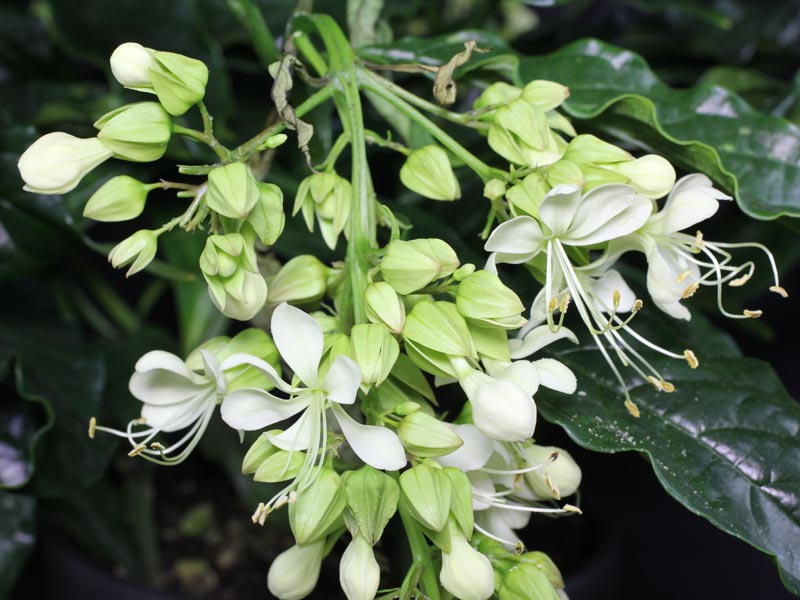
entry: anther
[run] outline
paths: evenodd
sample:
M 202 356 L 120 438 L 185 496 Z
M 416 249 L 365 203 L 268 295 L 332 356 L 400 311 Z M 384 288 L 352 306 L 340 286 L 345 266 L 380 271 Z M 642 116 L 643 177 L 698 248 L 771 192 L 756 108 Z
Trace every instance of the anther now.
M 143 452 L 146 448 L 145 444 L 140 444 L 132 449 L 128 454 L 129 457 L 134 457 L 138 455 Z
M 578 514 L 582 514 L 582 510 L 579 508 L 573 505 L 569 504 L 566 504 L 562 507 L 564 511 L 565 511 Z
M 637 406 L 627 397 L 624 404 L 630 415 L 636 418 L 640 418 L 640 412 Z
M 262 502 L 260 502 L 257 507 L 251 518 L 252 522 L 255 524 L 260 520 L 261 514 L 266 510 L 266 505 Z
M 691 271 L 690 270 L 686 270 L 677 275 L 677 282 L 680 283 L 686 279 L 687 277 L 691 275 Z
M 621 298 L 620 294 L 618 290 L 614 290 L 612 298 L 613 307 L 615 311 L 618 309 L 621 299 Z
M 88 435 L 90 439 L 94 439 L 95 438 L 96 428 L 96 419 L 95 417 L 91 417 L 89 422 Z
M 750 318 L 758 318 L 762 316 L 763 312 L 762 310 L 751 310 L 745 309 L 743 312 L 744 316 Z
M 559 455 L 559 451 L 555 451 L 551 453 L 551 454 L 548 458 L 548 462 L 553 462 L 558 459 Z
M 554 313 L 558 305 L 558 301 L 556 297 L 552 297 L 554 298 L 551 298 L 548 304 L 548 312 L 552 314 L 553 313 Z
M 769 290 L 773 292 L 778 294 L 784 298 L 788 298 L 788 293 L 783 287 L 778 285 L 774 285 L 769 288 Z
M 553 495 L 556 500 L 560 500 L 561 498 L 559 489 L 557 485 L 550 476 L 549 472 L 545 472 L 545 482 L 547 487 Z
M 565 293 L 562 297 L 559 306 L 559 310 L 562 314 L 566 312 L 570 302 L 571 298 L 569 293 Z
M 632 309 L 632 312 L 635 313 L 639 311 L 643 308 L 643 301 L 640 299 L 636 299 L 634 302 Z
M 278 498 L 273 507 L 273 510 L 276 510 L 282 507 L 287 504 L 288 504 L 289 500 L 289 499 L 288 495 L 282 495 L 282 496 Z
M 682 294 L 682 298 L 685 299 L 689 298 L 695 294 L 699 287 L 699 282 L 694 282 L 684 290 Z
M 159 452 L 163 452 L 166 448 L 161 443 L 157 442 L 153 442 L 152 444 L 151 442 L 150 448 Z
M 130 422 L 134 425 L 142 425 L 146 424 L 147 420 L 145 417 L 141 417 L 134 419 Z
M 683 352 L 685 359 L 690 367 L 690 368 L 695 369 L 699 366 L 699 362 L 696 356 L 692 350 L 687 349 Z
M 293 490 L 289 492 L 288 499 L 288 504 L 293 504 L 296 502 L 298 495 L 296 491 Z
M 696 248 L 695 252 L 700 252 L 705 246 L 702 232 L 698 230 L 696 233 L 695 242 L 693 250 Z
M 673 393 L 675 390 L 675 386 L 671 383 L 667 381 L 662 380 L 661 383 L 661 390 L 667 393 Z
M 746 274 L 738 278 L 732 280 L 727 284 L 732 287 L 739 287 L 745 284 L 751 277 L 753 273 L 746 273 Z

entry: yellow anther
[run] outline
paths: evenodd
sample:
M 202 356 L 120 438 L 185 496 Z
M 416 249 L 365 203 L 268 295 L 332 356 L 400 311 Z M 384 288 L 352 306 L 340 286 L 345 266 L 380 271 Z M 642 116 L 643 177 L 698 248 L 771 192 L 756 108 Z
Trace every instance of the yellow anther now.
M 691 275 L 691 271 L 690 270 L 686 270 L 677 275 L 677 282 L 680 283 L 686 279 L 687 277 Z
M 138 455 L 143 452 L 146 448 L 146 446 L 142 444 L 140 444 L 132 449 L 128 454 L 129 457 L 134 457 Z
M 272 508 L 272 510 L 277 510 L 287 504 L 288 504 L 289 500 L 289 499 L 288 495 L 281 495 L 283 496 L 279 497 Z
M 266 505 L 262 502 L 260 502 L 257 507 L 251 518 L 251 519 L 254 524 L 258 523 L 262 513 L 266 510 Z
M 578 514 L 582 514 L 582 510 L 579 508 L 573 505 L 569 504 L 566 504 L 562 507 L 565 511 Z
M 136 419 L 134 419 L 130 422 L 134 425 L 142 425 L 146 424 L 147 420 L 145 417 L 140 417 Z
M 687 349 L 683 352 L 685 359 L 690 367 L 690 368 L 695 369 L 699 366 L 699 362 L 696 356 L 692 350 Z
M 674 385 L 669 382 L 651 375 L 646 378 L 658 391 L 663 391 L 669 393 L 676 391 Z
M 556 297 L 552 297 L 554 298 L 551 298 L 548 304 L 548 312 L 550 313 L 554 313 L 558 305 L 558 301 Z
M 636 418 L 640 418 L 640 412 L 637 406 L 628 398 L 624 402 L 626 408 L 630 414 L 632 416 Z
M 788 293 L 783 287 L 778 285 L 774 285 L 769 288 L 769 290 L 773 292 L 778 294 L 784 298 L 788 298 Z
M 516 555 L 520 555 L 524 553 L 525 547 L 522 541 L 520 540 L 516 542 L 514 553 Z
M 671 383 L 667 381 L 662 380 L 661 384 L 661 388 L 664 392 L 669 393 L 673 393 L 675 390 L 675 386 Z
M 640 299 L 636 299 L 633 305 L 632 312 L 636 313 L 637 312 L 643 308 L 643 301 Z
M 762 310 L 751 310 L 745 309 L 743 312 L 744 316 L 750 318 L 758 318 L 762 316 L 763 312 Z
M 618 308 L 621 300 L 621 298 L 620 294 L 618 290 L 614 290 L 612 298 L 612 303 L 615 311 Z
M 702 232 L 698 230 L 696 234 L 695 244 L 691 250 L 696 253 L 700 252 L 705 246 Z
M 728 285 L 732 287 L 739 287 L 745 284 L 751 278 L 752 274 L 747 272 L 746 274 L 729 282 Z
M 552 479 L 548 471 L 545 474 L 545 482 L 547 487 L 553 495 L 554 499 L 561 500 L 560 491 L 556 483 Z
M 94 439 L 95 438 L 96 428 L 96 419 L 95 417 L 91 417 L 89 422 L 88 435 L 90 439 Z
M 682 298 L 685 299 L 689 298 L 693 296 L 699 287 L 699 282 L 694 282 L 683 291 Z
M 161 443 L 157 442 L 154 442 L 150 444 L 151 449 L 161 452 L 163 452 L 166 448 Z
M 564 314 L 567 310 L 571 299 L 571 297 L 569 293 L 565 293 L 562 297 L 559 306 L 559 311 Z

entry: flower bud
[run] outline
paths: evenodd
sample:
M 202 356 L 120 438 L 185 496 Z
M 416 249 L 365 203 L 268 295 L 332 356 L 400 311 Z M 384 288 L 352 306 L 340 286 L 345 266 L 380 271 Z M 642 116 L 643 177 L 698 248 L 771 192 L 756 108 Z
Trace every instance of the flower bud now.
M 235 219 L 245 219 L 259 200 L 261 195 L 257 182 L 246 165 L 238 161 L 212 170 L 208 176 L 208 186 L 205 197 L 208 207 L 223 216 Z
M 125 87 L 142 91 L 152 91 L 149 72 L 155 65 L 151 50 L 137 43 L 131 42 L 126 42 L 117 47 L 111 55 L 110 64 L 112 72 L 116 80 Z
M 172 133 L 173 121 L 161 105 L 155 102 L 141 102 L 121 107 L 104 115 L 93 124 L 99 131 L 97 138 L 118 158 L 135 162 L 149 162 L 157 160 L 164 155 Z
M 518 165 L 537 167 L 550 164 L 560 159 L 563 154 L 565 143 L 549 129 L 545 113 L 520 98 L 498 109 L 495 113 L 488 134 L 488 143 L 495 152 L 511 162 Z
M 247 320 L 253 317 L 263 306 L 267 296 L 267 286 L 257 267 L 255 253 L 253 249 L 240 234 L 210 235 L 200 258 L 200 267 L 207 284 L 212 301 L 222 313 L 231 318 L 239 320 Z
M 604 166 L 608 169 L 625 176 L 636 191 L 651 199 L 658 199 L 668 194 L 675 184 L 676 176 L 674 168 L 667 160 L 660 156 L 650 154 L 631 161 L 623 162 Z
M 340 584 L 348 600 L 373 600 L 378 590 L 380 582 L 380 569 L 373 552 L 372 546 L 360 535 L 356 535 L 347 546 L 340 561 Z
M 489 559 L 471 546 L 464 534 L 452 520 L 448 524 L 448 531 L 450 538 L 450 552 L 442 551 L 442 565 L 440 573 L 440 582 L 446 590 L 461 600 L 488 600 L 494 592 L 494 573 Z
M 474 343 L 476 350 L 483 360 L 490 359 L 506 363 L 510 363 L 510 351 L 507 330 L 494 327 L 486 327 L 475 321 L 470 321 L 468 324 L 470 334 Z
M 563 589 L 565 584 L 562 576 L 559 570 L 547 554 L 539 551 L 531 551 L 524 554 L 519 557 L 519 561 L 536 566 L 547 578 L 555 589 Z
M 350 338 L 350 356 L 358 365 L 362 375 L 362 384 L 373 384 L 378 386 L 384 381 L 391 371 L 399 354 L 399 345 L 397 341 L 384 324 L 357 324 L 352 327 Z
M 347 501 L 348 513 L 355 522 L 357 533 L 362 536 L 373 546 L 380 538 L 387 524 L 396 511 L 400 492 L 397 482 L 390 475 L 366 465 L 360 469 L 348 472 L 344 478 Z
M 306 460 L 306 453 L 299 451 L 292 451 L 276 450 L 264 459 L 260 464 L 254 474 L 254 481 L 268 483 L 273 483 L 293 479 L 298 476 Z
M 204 97 L 206 85 L 208 80 L 208 70 L 204 62 L 181 55 L 169 52 L 154 51 L 152 55 L 155 63 L 149 70 L 151 85 L 160 102 L 169 113 L 174 116 L 180 116 Z
M 475 351 L 466 322 L 452 302 L 437 301 L 439 302 L 421 302 L 416 304 L 406 319 L 406 323 L 403 332 L 403 338 L 417 346 L 425 347 L 449 356 L 476 356 Z
M 389 243 L 380 264 L 380 268 L 384 278 L 399 294 L 409 294 L 418 290 L 435 280 L 451 274 L 460 264 L 454 250 L 444 241 L 434 238 L 406 241 L 394 240 Z
M 279 187 L 273 184 L 258 182 L 259 196 L 257 202 L 250 211 L 247 218 L 247 223 L 253 228 L 261 243 L 267 246 L 273 246 L 283 231 L 285 224 L 285 214 L 283 208 L 283 194 Z
M 536 500 L 551 500 L 572 495 L 576 492 L 580 484 L 582 476 L 580 468 L 568 452 L 553 446 L 530 445 L 523 450 L 523 456 L 530 465 L 544 465 L 542 468 L 525 473 L 524 477 Z M 552 461 L 552 454 L 557 454 L 557 458 Z
M 461 197 L 460 187 L 454 173 L 446 151 L 440 147 L 432 144 L 412 151 L 400 171 L 401 182 L 409 189 L 429 199 L 451 201 Z
M 508 189 L 506 193 L 506 197 L 511 207 L 512 212 L 516 215 L 525 214 L 537 217 L 539 216 L 539 207 L 542 201 L 551 188 L 539 173 L 531 173 L 524 178 L 521 183 L 515 185 Z
M 280 357 L 276 346 L 268 334 L 259 328 L 249 328 L 240 332 L 232 338 L 225 336 L 219 336 L 206 341 L 188 355 L 185 362 L 190 369 L 199 372 L 204 369 L 202 354 L 203 349 L 215 355 L 220 362 L 235 354 L 249 354 L 269 363 L 280 373 Z M 251 387 L 259 387 L 263 389 L 270 389 L 274 386 L 257 368 L 245 364 L 229 368 L 224 371 L 227 382 L 227 392 L 237 389 Z
M 452 467 L 445 467 L 444 470 L 450 479 L 451 485 L 451 514 L 462 531 L 470 538 L 474 528 L 474 517 L 473 506 L 472 485 L 469 478 L 462 468 Z
M 502 582 L 497 592 L 498 600 L 528 600 L 532 598 L 539 600 L 558 600 L 559 596 L 544 573 L 534 566 L 526 563 L 521 563 L 509 569 L 504 573 Z
M 314 589 L 318 580 L 325 548 L 325 540 L 320 541 L 306 546 L 295 545 L 278 555 L 273 561 L 269 570 L 267 582 L 270 593 L 280 600 L 300 600 L 310 594 Z
M 493 201 L 501 199 L 506 194 L 506 186 L 505 182 L 499 179 L 491 179 L 485 184 L 483 192 L 484 197 Z
M 569 96 L 569 88 L 553 81 L 541 80 L 535 80 L 528 83 L 522 90 L 522 96 L 527 102 L 541 110 L 546 112 L 556 108 L 562 104 Z
M 268 432 L 260 433 L 260 435 L 248 450 L 243 460 L 241 469 L 242 473 L 246 475 L 255 473 L 265 460 L 278 451 L 278 448 L 271 443 Z M 274 434 L 276 432 L 269 432 Z
M 438 419 L 420 411 L 416 411 L 405 416 L 398 426 L 397 433 L 403 445 L 409 453 L 419 457 L 433 457 L 449 454 L 463 445 L 463 440 L 451 429 Z
M 615 145 L 604 141 L 597 137 L 589 134 L 581 134 L 572 139 L 569 144 L 564 157 L 571 160 L 581 163 L 604 164 L 630 161 L 634 158 L 630 153 Z
M 309 487 L 298 493 L 297 500 L 289 506 L 289 520 L 292 531 L 298 543 L 305 545 L 323 539 L 340 518 L 346 504 L 346 495 L 344 486 L 340 476 L 330 467 L 324 466 L 320 470 L 313 482 Z
M 392 333 L 401 334 L 405 321 L 405 309 L 402 301 L 392 286 L 386 282 L 378 282 L 368 286 L 364 292 L 366 317 L 373 323 L 381 323 L 387 326 Z
M 111 179 L 101 186 L 89 199 L 83 210 L 83 216 L 100 222 L 116 222 L 129 220 L 137 217 L 143 212 L 147 196 L 151 187 L 131 177 L 124 175 L 120 175 Z
M 407 502 L 411 513 L 415 520 L 425 527 L 437 532 L 443 531 L 449 517 L 451 498 L 451 482 L 445 471 L 441 468 L 422 463 L 415 466 L 400 475 L 400 486 L 404 498 Z
M 584 175 L 577 163 L 564 159 L 562 159 L 546 168 L 543 173 L 548 185 L 553 188 L 561 184 L 565 184 L 574 185 L 582 188 L 585 182 Z
M 75 188 L 84 176 L 101 163 L 111 157 L 112 152 L 96 138 L 81 139 L 63 132 L 52 132 L 37 139 L 21 156 L 18 162 L 20 174 L 25 183 L 24 190 L 41 194 L 60 194 L 68 192 Z
M 279 304 L 283 302 L 300 305 L 315 303 L 323 297 L 326 291 L 328 268 L 313 255 L 301 255 L 293 258 L 283 265 L 270 283 L 268 299 L 270 304 Z
M 314 228 L 313 219 L 316 214 L 322 236 L 329 248 L 334 249 L 340 233 L 344 230 L 350 215 L 352 189 L 349 181 L 333 173 L 315 173 L 302 181 L 296 194 L 293 214 L 302 211 L 307 227 L 312 232 Z
M 506 329 L 516 329 L 522 326 L 527 320 L 520 315 L 525 308 L 518 296 L 509 288 L 502 283 L 497 275 L 485 270 L 480 270 L 465 278 L 458 286 L 456 293 L 456 305 L 463 316 L 488 326 Z
M 130 269 L 126 272 L 126 277 L 129 277 L 144 269 L 154 258 L 157 250 L 157 239 L 159 234 L 155 231 L 151 230 L 139 230 L 115 246 L 110 252 L 108 258 L 114 268 L 119 268 L 131 264 Z
M 491 120 L 492 116 L 498 108 L 507 104 L 520 97 L 522 93 L 521 89 L 515 86 L 502 82 L 497 82 L 487 87 L 475 101 L 473 105 L 473 110 L 482 110 L 494 105 L 495 109 L 480 116 L 480 120 Z

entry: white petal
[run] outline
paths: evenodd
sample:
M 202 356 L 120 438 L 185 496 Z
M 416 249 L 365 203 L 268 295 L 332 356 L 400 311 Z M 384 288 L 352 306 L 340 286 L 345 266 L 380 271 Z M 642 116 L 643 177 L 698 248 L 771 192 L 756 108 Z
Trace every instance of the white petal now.
M 568 394 L 571 394 L 575 392 L 577 385 L 576 377 L 570 369 L 555 359 L 543 358 L 533 362 L 538 372 L 540 383 L 544 387 Z
M 582 201 L 580 188 L 570 184 L 560 184 L 553 188 L 543 199 L 539 208 L 539 213 L 543 223 L 548 227 L 555 236 L 559 236 L 568 230 Z
M 355 400 L 361 381 L 361 373 L 357 364 L 351 359 L 343 355 L 338 355 L 331 366 L 324 380 L 324 387 L 327 392 L 327 398 L 332 401 L 341 404 L 353 404 Z
M 303 451 L 312 446 L 314 434 L 315 422 L 319 417 L 316 411 L 306 410 L 297 421 L 284 431 L 275 435 L 267 433 L 267 437 L 272 444 L 280 449 L 287 451 Z
M 332 404 L 330 408 L 337 420 L 347 441 L 356 455 L 367 464 L 377 469 L 391 471 L 401 470 L 407 463 L 405 452 L 398 436 L 388 428 L 361 424 L 357 422 L 338 404 Z
M 207 350 L 202 350 L 200 351 L 205 373 L 207 378 L 215 383 L 216 387 L 217 393 L 221 394 L 225 394 L 227 385 L 226 379 L 220 366 L 219 360 L 217 358 L 213 353 Z
M 157 350 L 148 352 L 138 359 L 134 370 L 141 373 L 153 370 L 163 370 L 170 371 L 183 377 L 188 379 L 192 378 L 194 374 L 184 361 L 174 354 L 165 351 Z
M 634 293 L 624 280 L 618 271 L 610 269 L 597 279 L 592 279 L 584 284 L 588 288 L 595 303 L 604 312 L 609 313 L 614 310 L 614 293 L 618 291 L 619 297 L 619 301 L 615 311 L 618 313 L 627 313 L 631 311 L 636 298 Z
M 225 397 L 221 407 L 221 417 L 230 426 L 235 429 L 249 431 L 261 429 L 291 417 L 307 407 L 310 401 L 310 394 L 303 394 L 291 399 L 282 399 L 272 395 L 263 390 L 250 388 L 246 388 L 233 391 Z
M 647 255 L 648 261 L 647 284 L 649 294 L 656 305 L 665 312 L 676 318 L 689 320 L 691 316 L 689 310 L 680 304 L 685 290 L 699 279 L 700 275 L 698 266 L 686 260 L 669 246 L 658 246 Z
M 133 374 L 129 382 L 129 390 L 134 397 L 147 404 L 164 405 L 182 402 L 196 396 L 204 391 L 215 387 L 209 381 L 202 378 L 203 383 L 198 383 L 170 370 L 156 368 L 142 372 L 138 371 Z
M 281 303 L 272 314 L 271 329 L 274 341 L 283 359 L 303 382 L 310 387 L 318 386 L 318 370 L 323 351 L 323 333 L 318 323 L 305 312 L 286 303 Z
M 652 213 L 653 203 L 650 199 L 635 193 L 632 187 L 620 184 L 608 184 L 594 189 L 586 194 L 574 217 L 572 226 L 562 238 L 563 242 L 572 245 L 591 245 L 622 237 L 635 231 L 643 226 Z
M 245 364 L 249 365 L 255 368 L 260 372 L 276 387 L 282 391 L 289 393 L 298 390 L 283 380 L 272 365 L 261 359 L 252 355 L 244 353 L 237 353 L 227 358 L 221 363 L 220 368 L 223 372 Z
M 174 432 L 190 426 L 209 408 L 209 404 L 213 402 L 213 397 L 210 393 L 206 395 L 201 395 L 191 400 L 175 404 L 163 405 L 144 404 L 140 415 L 146 419 L 146 426 L 168 432 Z
M 529 259 L 517 260 L 522 257 L 529 257 L 538 253 L 542 248 L 546 240 L 537 221 L 531 217 L 522 216 L 514 218 L 499 225 L 490 235 L 484 247 L 486 251 L 500 254 L 495 258 L 496 262 L 504 262 L 513 264 L 517 261 L 522 262 Z
M 713 216 L 719 208 L 719 201 L 707 192 L 708 188 L 694 188 L 685 190 L 678 194 L 670 196 L 663 209 L 650 220 L 647 230 L 667 234 L 681 231 Z
M 510 381 L 516 384 L 529 395 L 533 396 L 538 389 L 540 381 L 536 367 L 530 361 L 520 360 L 511 363 L 502 371 L 497 373 L 497 377 Z
M 493 480 L 487 473 L 480 471 L 472 471 L 467 474 L 473 490 L 485 495 L 493 494 L 496 490 Z M 472 506 L 474 511 L 482 511 L 488 509 L 491 505 L 488 501 L 482 500 L 480 496 L 473 494 Z
M 466 472 L 476 470 L 486 465 L 493 452 L 494 442 L 485 436 L 472 424 L 446 424 L 463 440 L 463 445 L 451 453 L 434 459 L 444 467 L 456 467 Z
M 550 344 L 562 339 L 567 339 L 576 344 L 578 343 L 578 339 L 572 331 L 564 327 L 561 328 L 555 333 L 551 331 L 548 325 L 540 325 L 529 332 L 521 339 L 510 339 L 509 344 L 511 351 L 511 359 L 517 359 L 524 358 L 533 354 Z
M 472 405 L 474 423 L 483 434 L 494 440 L 507 441 L 525 441 L 531 437 L 536 426 L 537 412 L 533 399 L 515 383 L 502 379 L 495 379 L 479 371 L 474 371 L 459 381 Z

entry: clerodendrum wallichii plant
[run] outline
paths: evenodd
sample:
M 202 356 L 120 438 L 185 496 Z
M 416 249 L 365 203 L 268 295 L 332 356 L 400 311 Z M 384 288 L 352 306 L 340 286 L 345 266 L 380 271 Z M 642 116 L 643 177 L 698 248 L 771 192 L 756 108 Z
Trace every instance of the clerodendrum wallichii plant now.
M 351 540 L 340 561 L 340 584 L 349 600 L 374 599 L 382 582 L 373 550 L 390 519 L 399 514 L 415 559 L 401 584 L 384 582 L 388 597 L 442 597 L 442 589 L 461 600 L 567 598 L 559 570 L 544 553 L 525 550 L 516 534 L 535 514 L 577 515 L 581 509 L 565 501 L 578 490 L 582 471 L 565 450 L 533 443 L 537 417 L 536 395 L 540 387 L 571 395 L 582 385 L 568 366 L 540 354 L 546 346 L 592 340 L 613 374 L 628 420 L 640 417 L 636 398 L 627 391 L 631 380 L 646 381 L 666 395 L 676 388 L 644 354 L 655 352 L 702 370 L 702 359 L 689 348 L 662 348 L 633 329 L 643 305 L 615 267 L 625 254 L 640 253 L 647 259 L 646 285 L 651 303 L 675 319 L 691 318 L 685 301 L 701 288 L 712 287 L 721 313 L 730 318 L 756 318 L 757 309 L 734 314 L 724 309 L 723 286 L 742 286 L 754 272 L 754 263 L 735 261 L 736 244 L 705 240 L 696 227 L 730 198 L 700 172 L 677 179 L 671 162 L 652 154 L 638 157 L 593 135 L 579 134 L 559 108 L 570 92 L 556 81 L 534 80 L 517 87 L 499 80 L 483 89 L 470 112 L 459 114 L 444 108 L 455 100 L 454 70 L 482 50 L 471 41 L 444 66 L 401 64 L 390 69 L 433 72 L 435 104 L 402 88 L 380 73 L 386 68 L 357 58 L 338 26 L 327 15 L 296 16 L 282 60 L 272 65 L 273 99 L 280 119 L 257 136 L 232 149 L 218 142 L 203 100 L 209 71 L 199 60 L 126 42 L 111 54 L 111 70 L 121 85 L 148 95 L 97 120 L 97 137 L 83 140 L 58 131 L 41 137 L 20 158 L 19 169 L 29 191 L 47 195 L 70 192 L 90 170 L 109 158 L 145 163 L 162 157 L 172 136 L 181 135 L 211 148 L 220 160 L 214 165 L 180 165 L 177 170 L 194 181 L 143 183 L 123 174 L 106 182 L 87 202 L 84 215 L 101 222 L 131 221 L 142 213 L 150 191 L 173 190 L 188 203 L 185 211 L 153 230 L 140 230 L 114 247 L 108 259 L 132 275 L 146 268 L 156 255 L 160 234 L 176 229 L 207 232 L 205 248 L 197 259 L 213 302 L 224 315 L 242 321 L 269 314 L 269 332 L 251 327 L 232 337 L 211 338 L 183 359 L 161 350 L 142 355 L 128 386 L 142 405 L 141 416 L 120 430 L 91 421 L 89 433 L 119 435 L 130 441 L 130 455 L 168 466 L 185 460 L 217 413 L 236 432 L 259 431 L 241 466 L 268 490 L 251 519 L 263 526 L 273 511 L 286 510 L 296 542 L 269 567 L 268 589 L 280 599 L 298 599 L 312 593 L 324 558 L 343 535 Z M 415 238 L 373 190 L 368 153 L 370 145 L 395 150 L 407 157 L 398 177 L 407 188 L 432 201 L 456 202 L 461 195 L 460 177 L 481 179 L 486 200 L 485 265 L 463 264 L 452 247 L 439 238 Z M 276 152 L 295 153 L 308 161 L 310 174 L 301 182 L 291 210 L 333 250 L 342 235 L 347 240 L 344 261 L 328 266 L 312 255 L 295 256 L 266 280 L 259 268 L 258 253 L 279 245 L 286 218 L 282 190 L 269 180 L 269 158 Z M 364 128 L 363 99 L 413 122 L 436 142 L 413 149 Z M 322 163 L 313 163 L 308 144 L 313 132 L 303 116 L 327 101 L 335 104 L 343 131 Z M 433 121 L 448 120 L 483 135 L 496 160 L 488 165 Z M 498 276 L 499 264 L 521 265 L 542 286 L 535 298 L 520 299 Z M 463 390 L 462 406 L 446 415 L 438 409 L 436 389 L 455 384 Z M 317 91 L 299 103 L 289 100 L 294 77 L 301 77 Z M 202 114 L 202 132 L 178 124 L 189 109 Z M 764 251 L 775 280 L 771 290 L 785 297 L 771 253 L 760 244 L 749 244 Z M 287 129 L 296 131 L 299 151 L 285 147 Z M 349 151 L 350 173 L 337 171 L 338 158 Z M 310 32 L 322 39 L 324 53 L 313 43 Z

